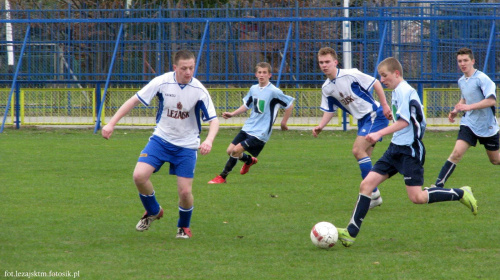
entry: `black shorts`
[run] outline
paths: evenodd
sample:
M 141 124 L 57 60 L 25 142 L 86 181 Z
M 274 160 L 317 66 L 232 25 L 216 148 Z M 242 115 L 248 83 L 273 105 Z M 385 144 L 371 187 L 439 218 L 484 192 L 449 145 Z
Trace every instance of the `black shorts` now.
M 406 146 L 401 146 L 391 143 L 384 154 L 375 164 L 371 170 L 382 175 L 388 175 L 391 177 L 399 172 L 404 176 L 404 181 L 407 186 L 423 186 L 424 180 L 424 170 L 423 166 L 425 161 L 425 148 L 421 142 L 417 141 L 412 147 Z
M 242 145 L 244 149 L 254 157 L 258 157 L 258 156 L 266 144 L 267 143 L 257 138 L 246 133 L 245 131 L 241 130 L 235 137 L 231 143 L 235 145 L 240 144 Z
M 467 126 L 461 125 L 460 128 L 457 138 L 457 140 L 462 140 L 468 143 L 472 146 L 476 146 L 478 139 L 480 144 L 484 145 L 485 149 L 491 151 L 495 151 L 499 150 L 500 147 L 499 142 L 499 133 L 489 137 L 480 137 L 474 134 L 472 130 Z

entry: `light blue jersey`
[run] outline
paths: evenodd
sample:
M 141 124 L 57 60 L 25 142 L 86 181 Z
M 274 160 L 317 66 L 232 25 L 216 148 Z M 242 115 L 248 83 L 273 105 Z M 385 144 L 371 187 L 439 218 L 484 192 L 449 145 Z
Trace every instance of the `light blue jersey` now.
M 272 132 L 272 127 L 276 119 L 279 108 L 288 108 L 293 105 L 294 98 L 284 94 L 280 89 L 269 83 L 266 87 L 260 88 L 258 84 L 251 87 L 247 95 L 243 98 L 243 102 L 246 108 L 252 109 L 250 116 L 247 120 L 242 128 L 243 131 L 250 135 L 255 137 L 264 142 L 268 141 Z
M 392 107 L 394 119 L 395 121 L 402 119 L 409 123 L 408 126 L 394 133 L 391 142 L 397 145 L 406 146 L 411 146 L 415 147 L 415 142 L 421 143 L 426 127 L 426 122 L 424 114 L 423 107 L 417 92 L 403 79 L 392 92 Z M 420 145 L 423 149 L 423 145 Z
M 466 100 L 466 104 L 471 104 L 479 102 L 490 97 L 494 97 L 496 100 L 495 86 L 494 82 L 485 74 L 477 69 L 471 77 L 467 78 L 463 76 L 458 80 L 458 84 L 461 91 L 461 97 Z M 460 125 L 464 125 L 469 127 L 473 131 L 476 136 L 483 137 L 489 137 L 495 135 L 500 130 L 495 115 L 495 108 L 493 105 L 492 107 L 475 110 L 467 111 L 463 117 L 461 118 Z

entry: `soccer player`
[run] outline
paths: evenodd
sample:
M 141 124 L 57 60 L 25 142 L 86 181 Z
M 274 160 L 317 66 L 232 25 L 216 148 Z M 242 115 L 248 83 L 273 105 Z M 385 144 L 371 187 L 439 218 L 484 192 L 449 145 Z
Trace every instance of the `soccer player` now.
M 499 142 L 499 127 L 495 115 L 496 95 L 494 82 L 484 73 L 474 68 L 475 60 L 472 50 L 465 48 L 461 48 L 457 53 L 457 60 L 459 68 L 465 74 L 457 81 L 461 91 L 461 98 L 452 111 L 448 114 L 448 119 L 452 123 L 459 112 L 464 112 L 464 116 L 460 119 L 460 127 L 455 146 L 451 154 L 443 166 L 434 185 L 442 188 L 467 150 L 472 146 L 476 147 L 477 141 L 485 147 L 487 156 L 492 164 L 496 165 L 500 165 Z
M 393 133 L 392 141 L 385 153 L 375 164 L 372 169 L 360 185 L 360 193 L 354 209 L 353 214 L 347 228 L 338 228 L 339 239 L 346 248 L 353 244 L 360 230 L 361 225 L 368 211 L 373 189 L 386 180 L 399 172 L 403 175 L 409 199 L 416 204 L 420 204 L 458 200 L 469 208 L 473 214 L 477 215 L 477 203 L 470 187 L 454 188 L 455 189 L 436 188 L 422 189 L 424 174 L 425 148 L 422 141 L 426 125 L 422 104 L 416 91 L 404 80 L 402 67 L 397 59 L 390 57 L 381 62 L 377 68 L 383 84 L 392 90 L 392 104 L 395 121 L 392 125 L 376 132 L 371 133 L 366 136 L 366 140 L 372 143 L 377 142 L 381 137 Z
M 220 174 L 208 182 L 208 184 L 217 184 L 226 183 L 227 177 L 239 160 L 244 163 L 239 173 L 243 175 L 249 171 L 250 167 L 258 162 L 258 156 L 271 136 L 272 131 L 272 127 L 276 119 L 279 108 L 285 108 L 285 112 L 281 124 L 281 130 L 288 130 L 287 122 L 292 112 L 294 98 L 284 94 L 284 93 L 270 82 L 272 74 L 272 68 L 270 64 L 266 62 L 259 62 L 255 68 L 255 75 L 258 80 L 258 84 L 252 86 L 247 94 L 243 99 L 243 105 L 232 112 L 224 112 L 222 115 L 224 119 L 228 119 L 252 109 L 250 116 L 246 121 L 241 130 L 229 145 L 227 149 L 227 153 L 229 157 L 223 170 Z
M 371 157 L 375 144 L 366 140 L 365 137 L 368 133 L 374 132 L 387 127 L 389 122 L 392 118 L 390 107 L 387 103 L 382 85 L 375 78 L 365 74 L 356 69 L 341 69 L 337 68 L 338 62 L 337 54 L 335 50 L 329 47 L 324 47 L 319 50 L 318 55 L 319 66 L 327 78 L 322 87 L 322 100 L 320 108 L 324 113 L 319 125 L 312 129 L 312 133 L 315 138 L 319 134 L 332 118 L 337 106 L 350 114 L 358 120 L 358 129 L 357 136 L 354 142 L 352 152 L 358 162 L 362 178 L 366 177 L 372 167 Z M 378 206 L 382 204 L 382 200 L 379 189 L 375 188 L 373 192 L 370 208 Z M 375 101 L 370 91 L 374 89 L 380 102 Z
M 156 127 L 147 144 L 140 154 L 133 175 L 134 181 L 139 192 L 139 196 L 146 211 L 136 226 L 136 230 L 143 231 L 148 230 L 153 221 L 162 218 L 164 211 L 156 200 L 155 192 L 150 178 L 153 172 L 158 172 L 165 162 L 170 162 L 169 174 L 177 176 L 177 185 L 179 200 L 179 212 L 178 227 L 176 238 L 191 238 L 190 222 L 193 209 L 192 185 L 197 157 L 197 148 L 203 156 L 207 154 L 212 150 L 212 144 L 219 128 L 219 123 L 213 103 L 208 92 L 199 80 L 193 77 L 195 65 L 195 57 L 193 53 L 182 49 L 176 53 L 174 57 L 173 71 L 155 78 L 124 103 L 107 124 L 102 129 L 102 137 L 109 139 L 117 122 L 140 103 L 148 106 L 154 97 L 159 97 L 159 111 L 156 118 Z M 202 120 L 209 123 L 208 135 L 201 145 L 199 136 L 201 131 L 200 112 Z

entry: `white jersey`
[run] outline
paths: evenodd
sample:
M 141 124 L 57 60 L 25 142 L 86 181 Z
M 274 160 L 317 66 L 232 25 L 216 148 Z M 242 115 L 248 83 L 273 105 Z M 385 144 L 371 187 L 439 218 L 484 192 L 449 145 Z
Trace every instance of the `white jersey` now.
M 322 87 L 322 100 L 320 110 L 327 112 L 334 112 L 336 106 L 349 113 L 355 118 L 359 120 L 369 113 L 376 111 L 380 105 L 373 97 L 371 91 L 376 79 L 373 77 L 363 73 L 354 68 L 352 69 L 338 69 L 336 78 L 332 80 L 328 79 L 325 82 Z
M 200 81 L 194 78 L 186 85 L 182 85 L 177 82 L 175 76 L 175 72 L 169 72 L 153 79 L 136 94 L 139 99 L 144 105 L 149 106 L 150 102 L 155 96 L 159 98 L 159 109 L 156 118 L 156 126 L 153 134 L 165 140 L 174 145 L 186 148 L 194 149 L 198 149 L 200 143 L 201 119 L 206 122 L 216 118 L 216 113 L 214 105 L 207 90 Z
M 479 102 L 490 97 L 496 98 L 495 88 L 495 84 L 487 75 L 477 69 L 471 77 L 467 78 L 463 76 L 457 81 L 461 91 L 462 97 L 466 102 L 466 104 L 471 104 Z M 498 133 L 499 129 L 495 114 L 495 106 L 465 112 L 465 115 L 461 118 L 460 125 L 468 126 L 474 133 L 476 135 L 480 137 L 489 137 Z

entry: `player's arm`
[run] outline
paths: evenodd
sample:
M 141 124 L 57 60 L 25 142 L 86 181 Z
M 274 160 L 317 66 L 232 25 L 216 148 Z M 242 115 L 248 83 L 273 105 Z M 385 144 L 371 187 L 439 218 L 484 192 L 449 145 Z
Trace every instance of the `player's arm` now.
M 458 103 L 455 107 L 454 109 L 458 112 L 463 111 L 468 111 L 475 110 L 492 107 L 496 105 L 496 100 L 494 96 L 487 97 L 489 98 L 484 99 L 479 102 L 471 104 L 465 104 L 465 99 L 463 103 Z
M 236 110 L 232 112 L 224 112 L 222 115 L 222 116 L 224 119 L 228 119 L 232 117 L 236 116 L 247 111 L 249 109 L 244 105 L 243 105 Z
M 406 120 L 402 119 L 400 119 L 391 125 L 383 129 L 373 133 L 371 133 L 366 136 L 366 140 L 373 144 L 374 144 L 378 141 L 384 136 L 390 134 L 391 134 L 404 128 L 408 126 L 409 124 Z
M 112 134 L 114 130 L 114 127 L 118 121 L 130 112 L 134 107 L 140 103 L 140 102 L 139 98 L 135 95 L 134 95 L 123 104 L 118 110 L 108 123 L 102 129 L 102 135 L 105 139 L 109 139 Z
M 206 138 L 200 146 L 200 152 L 203 156 L 204 155 L 208 154 L 211 150 L 212 148 L 213 142 L 218 132 L 219 128 L 219 121 L 217 118 L 213 119 L 209 122 L 209 129 L 208 134 Z
M 314 137 L 318 137 L 319 134 L 328 123 L 333 118 L 334 114 L 333 112 L 324 112 L 324 113 L 319 125 L 314 128 L 313 127 L 312 133 Z
M 285 110 L 281 123 L 281 129 L 285 131 L 288 130 L 287 124 L 288 120 L 292 113 L 293 109 L 293 104 L 292 104 L 288 107 L 290 108 L 285 109 Z
M 390 106 L 388 105 L 385 94 L 383 88 L 381 84 L 378 80 L 376 80 L 373 86 L 374 90 L 378 97 L 380 103 L 383 109 L 384 116 L 391 121 L 393 118 Z

